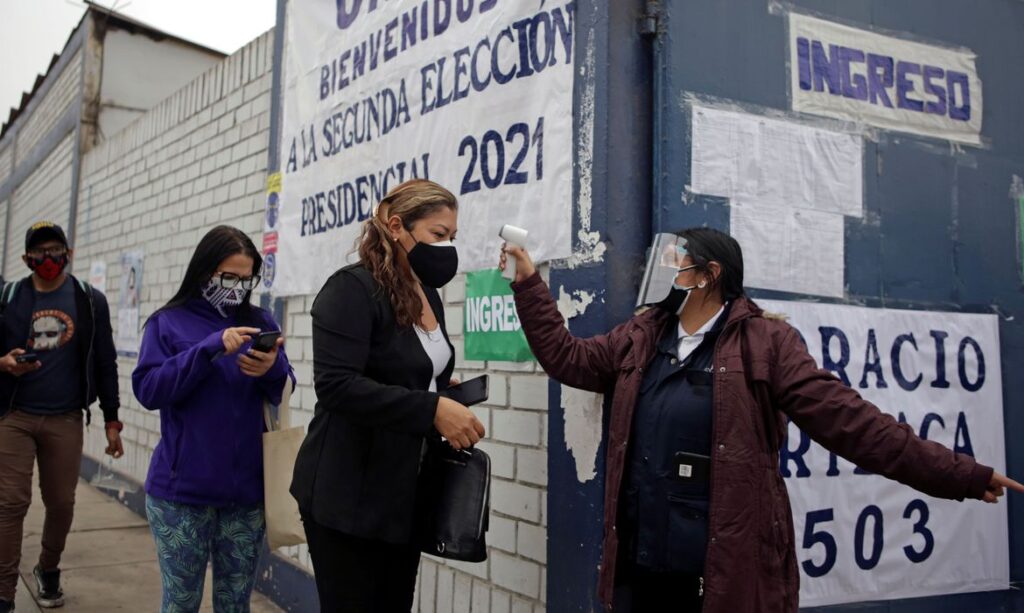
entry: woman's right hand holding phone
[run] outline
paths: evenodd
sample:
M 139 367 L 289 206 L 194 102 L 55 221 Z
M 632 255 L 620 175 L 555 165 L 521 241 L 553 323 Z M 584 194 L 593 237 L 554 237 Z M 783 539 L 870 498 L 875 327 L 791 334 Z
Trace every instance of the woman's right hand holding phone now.
M 470 448 L 482 439 L 485 434 L 485 428 L 472 411 L 463 405 L 447 397 L 440 396 L 438 402 L 433 425 L 455 450 Z
M 508 258 L 510 256 L 516 259 L 516 275 L 515 282 L 518 283 L 524 281 L 535 273 L 536 269 L 529 254 L 524 248 L 517 246 L 503 243 L 499 263 L 499 268 L 503 271 L 505 270 Z
M 224 355 L 231 355 L 239 351 L 243 345 L 251 340 L 253 336 L 259 333 L 261 329 L 249 327 L 235 327 L 225 329 L 222 334 L 222 340 L 224 347 Z

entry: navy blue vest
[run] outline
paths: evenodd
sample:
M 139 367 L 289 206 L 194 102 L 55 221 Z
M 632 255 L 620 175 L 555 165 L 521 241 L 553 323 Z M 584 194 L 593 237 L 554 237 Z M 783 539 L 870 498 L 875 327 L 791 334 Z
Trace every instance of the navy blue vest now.
M 682 363 L 677 359 L 678 335 L 678 318 L 670 320 L 644 376 L 634 415 L 622 504 L 622 533 L 627 539 L 627 553 L 637 565 L 659 572 L 702 572 L 706 550 L 707 534 L 708 483 L 679 478 L 674 454 L 681 452 L 710 456 L 712 419 L 712 362 L 716 341 L 728 317 L 728 306 L 699 346 Z

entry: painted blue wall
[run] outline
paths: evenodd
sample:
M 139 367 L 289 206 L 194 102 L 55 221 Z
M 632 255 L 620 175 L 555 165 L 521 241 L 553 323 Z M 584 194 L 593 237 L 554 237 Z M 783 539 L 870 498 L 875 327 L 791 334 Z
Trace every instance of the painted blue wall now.
M 946 142 L 883 131 L 878 142 L 865 142 L 864 220 L 847 218 L 845 231 L 847 300 L 869 306 L 1019 315 L 1000 319 L 1008 472 L 1024 476 L 1024 451 L 1013 441 L 1024 429 L 1024 417 L 1014 409 L 1024 403 L 1024 391 L 1012 373 L 1024 366 L 1024 297 L 1019 264 L 1016 208 L 1008 195 L 1013 175 L 1024 176 L 1024 79 L 1020 79 L 1024 48 L 1024 3 L 1013 0 L 989 0 L 975 4 L 950 0 L 865 0 L 856 2 L 801 0 L 783 5 L 826 18 L 894 31 L 975 51 L 984 94 L 983 147 L 954 150 Z M 655 42 L 655 195 L 652 225 L 658 231 L 705 224 L 729 231 L 728 211 L 721 199 L 698 197 L 683 206 L 684 186 L 690 184 L 690 117 L 678 104 L 684 91 L 780 110 L 788 110 L 786 17 L 764 0 L 690 0 L 661 3 L 660 33 Z M 833 607 L 826 610 L 891 611 L 1024 611 L 1024 597 L 1017 591 Z M 1018 583 L 1024 576 L 1024 500 L 1010 496 L 1011 579 Z M 795 298 L 785 293 L 754 291 L 754 297 Z
M 598 232 L 607 250 L 601 260 L 571 268 L 554 268 L 551 273 L 551 288 L 596 292 L 597 300 L 581 315 L 569 321 L 572 333 L 584 337 L 604 333 L 631 316 L 645 251 L 650 241 L 649 206 L 651 199 L 650 170 L 651 158 L 651 45 L 639 35 L 638 21 L 643 2 L 636 0 L 577 0 L 575 32 L 574 131 L 574 251 L 579 251 L 580 207 L 590 210 L 590 230 Z M 596 573 L 600 557 L 604 485 L 604 446 L 598 451 L 597 478 L 584 484 L 578 482 L 574 459 L 567 450 L 559 384 L 550 382 L 548 440 L 548 535 L 547 610 L 560 612 L 600 610 L 596 596 Z M 579 202 L 582 181 L 591 176 L 589 204 Z M 584 108 L 593 96 L 592 122 Z M 586 162 L 592 152 L 592 166 Z

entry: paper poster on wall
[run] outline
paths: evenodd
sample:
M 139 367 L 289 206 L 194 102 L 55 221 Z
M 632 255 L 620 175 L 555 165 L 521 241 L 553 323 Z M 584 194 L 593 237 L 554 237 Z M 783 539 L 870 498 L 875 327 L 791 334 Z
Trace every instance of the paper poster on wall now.
M 501 276 L 501 271 L 496 269 L 467 273 L 466 286 L 466 299 L 464 311 L 464 341 L 465 359 L 472 360 L 532 361 L 534 358 L 521 327 L 509 281 Z
M 844 296 L 844 219 L 863 217 L 863 151 L 862 136 L 787 119 L 695 104 L 692 109 L 691 191 L 730 199 L 730 232 L 743 248 L 746 263 L 745 284 L 750 287 L 834 297 Z
M 105 261 L 101 260 L 96 260 L 91 263 L 88 281 L 90 285 L 101 293 L 106 294 L 106 277 L 107 265 Z
M 780 463 L 793 507 L 797 558 L 801 574 L 800 606 L 818 606 L 863 601 L 908 598 L 963 592 L 1009 589 L 1009 550 L 1006 499 L 996 505 L 933 498 L 897 482 L 856 469 L 852 463 L 831 454 L 791 423 Z M 814 360 L 920 436 L 976 458 L 980 462 L 1005 473 L 1005 459 L 1000 345 L 997 316 L 990 315 L 875 309 L 849 306 L 758 300 L 763 309 L 784 314 L 803 337 Z M 864 440 L 869 448 L 875 440 Z
M 140 321 L 139 312 L 143 274 L 144 254 L 140 251 L 121 254 L 121 271 L 120 290 L 118 300 L 117 332 L 115 344 L 120 355 L 137 355 L 140 341 Z
M 277 270 L 276 266 L 279 234 L 281 177 L 281 172 L 276 172 L 269 175 L 267 179 L 267 199 L 264 223 L 263 244 L 262 254 L 264 259 L 262 271 L 262 275 L 264 286 L 271 289 L 276 278 Z
M 979 145 L 983 115 L 982 84 L 975 65 L 976 55 L 971 50 L 917 42 L 908 39 L 911 35 L 900 37 L 885 35 L 795 13 L 789 13 L 790 90 L 793 110 L 866 123 L 884 128 Z
M 816 295 L 839 297 L 844 296 L 844 216 L 806 209 L 732 201 L 730 211 L 730 233 L 740 244 L 744 252 L 744 282 L 749 287 Z
M 539 261 L 571 255 L 572 118 L 574 2 L 566 0 L 536 3 L 483 1 L 390 3 L 293 0 L 287 3 L 282 132 L 279 146 L 282 171 L 273 292 L 284 295 L 314 293 L 334 270 L 352 261 L 354 243 L 365 220 L 388 190 L 411 178 L 428 178 L 448 188 L 459 199 L 459 270 L 477 270 L 494 265 L 500 243 L 496 233 L 506 222 L 529 229 L 537 247 L 532 255 Z

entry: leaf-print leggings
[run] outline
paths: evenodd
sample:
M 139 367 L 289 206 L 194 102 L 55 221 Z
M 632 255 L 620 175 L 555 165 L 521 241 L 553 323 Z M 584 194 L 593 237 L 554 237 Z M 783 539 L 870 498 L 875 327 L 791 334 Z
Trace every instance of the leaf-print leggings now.
M 147 516 L 155 539 L 162 580 L 162 613 L 193 613 L 199 611 L 203 595 L 207 563 L 212 557 L 213 575 L 213 605 L 215 613 L 248 613 L 265 533 L 265 519 L 262 505 L 219 507 L 189 505 L 147 496 L 146 503 Z

